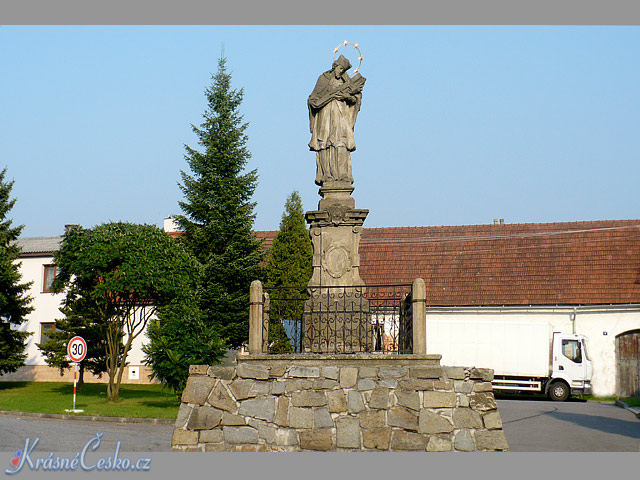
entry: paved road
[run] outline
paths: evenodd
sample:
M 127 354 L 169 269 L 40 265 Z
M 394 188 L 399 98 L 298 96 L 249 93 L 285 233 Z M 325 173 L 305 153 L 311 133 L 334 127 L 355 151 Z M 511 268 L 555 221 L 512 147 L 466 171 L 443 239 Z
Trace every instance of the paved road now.
M 24 447 L 26 438 L 34 439 L 41 438 L 36 448 L 38 452 L 79 452 L 88 441 L 95 437 L 97 432 L 103 432 L 99 449 L 105 452 L 113 452 L 117 441 L 121 442 L 120 450 L 126 452 L 171 452 L 171 440 L 173 425 L 133 424 L 122 424 L 109 422 L 49 419 L 0 415 L 0 452 L 14 452 Z
M 497 399 L 498 407 L 503 423 L 503 427 L 511 452 L 640 452 L 640 421 L 629 411 L 611 404 L 579 401 L 557 402 L 547 400 Z

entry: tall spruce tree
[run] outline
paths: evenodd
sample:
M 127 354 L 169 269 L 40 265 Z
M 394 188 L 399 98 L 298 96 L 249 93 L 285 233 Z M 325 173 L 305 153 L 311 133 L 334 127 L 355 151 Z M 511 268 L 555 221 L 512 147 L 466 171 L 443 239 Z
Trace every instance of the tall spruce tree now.
M 285 202 L 285 210 L 282 216 L 279 232 L 273 241 L 266 267 L 266 285 L 270 287 L 281 287 L 306 286 L 312 274 L 312 259 L 313 251 L 308 229 L 305 220 L 301 197 L 298 192 L 294 190 Z M 292 348 L 285 332 L 284 322 L 299 321 L 302 313 L 303 301 L 307 298 L 306 289 L 289 290 L 283 295 L 278 295 L 276 291 L 272 291 L 269 333 L 269 344 L 272 352 L 291 352 Z M 280 300 L 282 296 L 290 298 L 298 298 L 296 302 Z
M 244 171 L 250 157 L 245 131 L 248 125 L 239 111 L 244 91 L 231 89 L 231 77 L 226 68 L 226 58 L 219 58 L 217 73 L 212 76 L 212 85 L 205 91 L 208 104 L 202 124 L 198 127 L 191 125 L 202 151 L 186 146 L 185 158 L 191 170 L 191 174 L 181 171 L 182 183 L 180 187 L 186 197 L 179 204 L 184 214 L 174 217 L 184 232 L 184 242 L 203 266 L 203 278 L 199 291 L 199 304 L 206 324 L 214 326 L 224 341 L 235 348 L 248 340 L 249 287 L 252 281 L 260 277 L 260 263 L 263 258 L 263 250 L 253 231 L 255 203 L 250 201 L 257 184 L 257 170 Z
M 12 220 L 6 218 L 17 200 L 10 197 L 14 181 L 5 181 L 7 168 L 4 168 L 0 174 L 0 374 L 13 372 L 23 365 L 26 357 L 25 351 L 25 340 L 31 333 L 15 330 L 12 326 L 18 326 L 26 321 L 26 316 L 34 309 L 30 304 L 32 299 L 26 293 L 31 283 L 21 283 L 21 275 L 19 271 L 19 264 L 15 262 L 19 257 L 21 250 L 16 242 L 24 226 L 12 227 Z

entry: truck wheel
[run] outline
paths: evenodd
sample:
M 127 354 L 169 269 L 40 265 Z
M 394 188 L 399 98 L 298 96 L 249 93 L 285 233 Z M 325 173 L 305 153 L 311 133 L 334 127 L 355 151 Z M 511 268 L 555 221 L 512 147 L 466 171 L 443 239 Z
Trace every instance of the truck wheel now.
M 549 397 L 554 401 L 566 401 L 570 395 L 570 391 L 568 386 L 564 382 L 560 381 L 556 381 L 550 385 L 548 392 Z

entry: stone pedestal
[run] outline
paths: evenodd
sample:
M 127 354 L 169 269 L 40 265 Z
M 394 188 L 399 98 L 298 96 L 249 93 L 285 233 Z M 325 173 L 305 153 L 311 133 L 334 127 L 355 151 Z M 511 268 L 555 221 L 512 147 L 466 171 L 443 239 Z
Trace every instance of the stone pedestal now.
M 355 202 L 351 195 L 353 187 L 348 184 L 336 182 L 323 185 L 319 192 L 321 197 L 317 210 L 306 212 L 306 219 L 310 226 L 310 232 L 313 248 L 312 276 L 308 284 L 311 296 L 306 303 L 304 312 L 303 351 L 328 353 L 367 352 L 372 350 L 373 342 L 373 332 L 369 319 L 369 304 L 364 295 L 365 291 L 364 283 L 359 274 L 360 259 L 358 250 L 362 226 L 369 210 L 355 209 Z

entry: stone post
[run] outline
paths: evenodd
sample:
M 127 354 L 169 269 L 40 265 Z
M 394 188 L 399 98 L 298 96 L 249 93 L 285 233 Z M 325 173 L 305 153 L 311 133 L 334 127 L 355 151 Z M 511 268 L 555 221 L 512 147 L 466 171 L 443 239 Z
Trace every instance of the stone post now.
M 249 354 L 258 354 L 262 353 L 263 345 L 263 293 L 262 284 L 259 280 L 255 280 L 251 283 L 250 292 L 250 304 L 249 327 Z
M 412 328 L 413 332 L 413 354 L 426 354 L 426 286 L 424 280 L 421 278 L 416 278 L 412 285 L 412 296 L 411 294 L 413 324 Z

